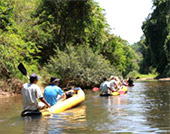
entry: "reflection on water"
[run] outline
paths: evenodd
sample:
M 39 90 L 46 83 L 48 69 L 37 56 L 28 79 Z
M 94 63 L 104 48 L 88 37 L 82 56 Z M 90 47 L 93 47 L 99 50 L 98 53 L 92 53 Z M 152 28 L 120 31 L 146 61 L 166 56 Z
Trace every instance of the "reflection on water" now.
M 85 129 L 86 114 L 85 109 L 86 111 L 86 106 L 80 106 L 66 111 L 62 113 L 56 114 L 50 115 L 52 116 L 40 117 L 25 117 L 23 118 L 24 124 L 24 132 L 27 134 L 34 134 L 51 133 L 66 133 L 72 131 L 74 132 L 74 130 L 80 130 L 78 131 Z
M 21 122 L 20 113 L 21 108 L 22 110 L 21 100 L 21 96 L 13 96 L 15 97 L 4 98 L 0 98 L 0 133 L 3 134 L 16 134 L 23 133 L 23 123 Z
M 80 105 L 82 106 L 79 106 L 75 108 L 68 110 L 62 113 L 53 115 L 54 116 L 49 119 L 49 125 L 48 132 L 51 133 L 53 132 L 58 133 L 62 133 L 60 132 L 66 133 L 70 132 L 71 133 L 76 133 L 77 129 L 79 131 L 77 132 L 83 131 L 86 127 L 86 106 L 84 105 Z
M 87 109 L 87 120 L 88 126 L 92 126 L 89 128 L 93 131 L 100 133 L 119 133 L 117 132 L 126 133 L 158 133 L 165 132 L 170 133 L 170 118 L 169 114 L 170 110 L 169 108 L 170 106 L 169 101 L 170 95 L 170 91 L 169 89 L 170 83 L 167 83 L 154 82 L 150 83 L 135 83 L 135 87 L 130 87 L 127 95 L 119 96 L 111 96 L 103 98 L 97 96 L 93 96 L 93 106 L 89 105 L 88 104 L 91 103 L 88 99 Z M 91 120 L 94 116 L 95 120 L 91 121 Z M 97 111 L 93 112 L 94 108 Z
M 137 82 L 134 87 L 129 87 L 129 92 L 125 95 L 118 96 L 100 97 L 98 96 L 99 92 L 94 92 L 90 90 L 85 90 L 86 96 L 86 100 L 80 105 L 74 108 L 61 113 L 50 116 L 37 118 L 26 118 L 28 117 L 21 118 L 20 113 L 22 110 L 21 96 L 14 97 L 3 99 L 0 98 L 0 133 L 17 134 L 23 133 L 26 134 L 38 134 L 65 133 L 83 133 L 104 134 L 117 133 L 132 134 L 137 133 L 144 134 L 153 133 L 151 134 L 164 133 L 170 133 L 170 92 L 169 88 L 170 86 L 170 82 L 147 82 L 141 83 Z
M 153 127 L 158 128 L 160 132 L 170 132 L 170 90 L 169 86 L 170 86 L 168 82 L 162 83 L 164 82 L 159 82 L 161 83 L 154 83 L 156 84 L 150 83 L 147 84 L 148 88 L 149 89 L 145 91 L 145 93 L 147 96 L 146 102 L 148 105 L 150 110 L 149 110 L 147 114 L 148 114 L 147 118 L 148 122 L 154 122 Z M 148 92 L 152 90 L 154 92 Z M 156 88 L 159 87 L 158 89 Z
M 48 120 L 46 118 L 36 117 L 22 117 L 24 125 L 24 133 L 27 134 L 42 134 L 47 132 L 47 127 L 48 123 L 47 125 Z

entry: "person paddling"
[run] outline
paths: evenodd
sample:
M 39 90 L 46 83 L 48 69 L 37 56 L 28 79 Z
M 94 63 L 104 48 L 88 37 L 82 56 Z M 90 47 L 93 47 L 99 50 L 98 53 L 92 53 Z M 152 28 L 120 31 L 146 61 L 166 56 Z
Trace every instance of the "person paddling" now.
M 127 81 L 128 86 L 134 86 L 133 81 L 130 76 L 129 78 L 128 76 Z
M 32 73 L 34 74 L 31 74 L 30 79 L 30 83 L 27 83 L 23 84 L 22 90 L 21 91 L 23 103 L 23 108 L 24 110 L 21 114 L 21 116 L 23 116 L 35 114 L 40 114 L 39 109 L 41 109 L 45 107 L 45 103 L 47 107 L 50 107 L 50 103 L 49 105 L 44 98 L 39 86 L 37 85 L 38 81 L 38 79 L 41 77 L 38 77 L 36 73 Z M 37 99 L 38 99 L 42 102 L 44 103 L 42 103 L 38 102 Z
M 58 85 L 59 85 L 59 80 L 61 80 L 55 77 L 51 77 L 49 86 L 46 87 L 44 93 L 44 97 L 48 103 L 52 106 L 57 103 L 58 100 L 57 99 L 58 95 L 61 95 L 62 96 L 62 100 L 65 100 L 66 99 L 66 95 L 65 94 L 62 90 Z

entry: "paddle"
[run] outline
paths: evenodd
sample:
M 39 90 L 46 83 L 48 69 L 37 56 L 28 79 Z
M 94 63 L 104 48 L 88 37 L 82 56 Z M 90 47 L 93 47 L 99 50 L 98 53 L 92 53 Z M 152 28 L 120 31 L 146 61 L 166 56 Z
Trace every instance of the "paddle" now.
M 30 79 L 28 75 L 27 76 L 27 71 L 23 64 L 21 62 L 18 66 L 18 68 L 23 75 L 24 75 L 29 79 Z

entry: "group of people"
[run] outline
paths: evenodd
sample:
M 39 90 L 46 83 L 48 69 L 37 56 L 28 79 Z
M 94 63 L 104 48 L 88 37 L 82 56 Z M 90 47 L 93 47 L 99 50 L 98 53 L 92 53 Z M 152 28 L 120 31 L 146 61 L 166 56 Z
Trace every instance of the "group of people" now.
M 59 86 L 58 87 L 59 81 L 61 79 L 59 79 L 55 77 L 51 77 L 49 85 L 46 88 L 45 86 L 44 95 L 42 93 L 39 86 L 38 87 L 37 83 L 40 77 L 38 76 L 36 75 L 38 74 L 32 73 L 30 77 L 30 82 L 28 83 L 23 84 L 23 86 L 21 92 L 23 100 L 23 107 L 24 111 L 20 114 L 22 115 L 27 111 L 39 111 L 39 109 L 43 109 L 45 107 L 49 108 L 48 107 L 52 106 L 58 102 L 57 98 L 59 94 L 62 98 L 62 100 L 64 100 L 66 99 L 66 95 L 65 94 Z M 37 100 L 38 98 L 40 101 L 39 103 Z
M 130 78 L 129 76 L 128 78 L 125 82 L 122 77 L 121 80 L 116 76 L 111 75 L 110 78 L 110 79 L 109 81 L 106 77 L 102 79 L 104 80 L 103 81 L 100 85 L 100 88 L 99 89 L 101 90 L 102 94 L 109 94 L 113 92 L 117 92 L 122 86 L 127 84 L 127 83 Z
M 46 88 L 45 86 L 44 95 L 42 93 L 39 86 L 37 84 L 40 77 L 35 73 L 33 73 L 30 77 L 30 82 L 28 83 L 23 84 L 23 86 L 21 92 L 23 100 L 23 111 L 21 114 L 22 116 L 25 112 L 30 111 L 39 111 L 39 109 L 43 109 L 43 108 L 52 106 L 57 103 L 58 99 L 57 99 L 60 94 L 61 101 L 65 100 L 66 99 L 66 95 L 63 91 L 58 85 L 59 85 L 59 79 L 55 77 L 52 77 L 51 76 L 49 85 Z M 120 88 L 128 82 L 130 82 L 132 83 L 130 78 L 129 76 L 126 82 L 124 82 L 122 78 L 121 80 L 116 76 L 111 75 L 109 80 L 106 78 L 104 78 L 102 83 L 100 85 L 100 89 L 102 92 L 102 94 L 107 94 L 118 91 Z M 37 101 L 38 98 L 41 101 Z M 67 96 L 68 98 L 68 95 Z

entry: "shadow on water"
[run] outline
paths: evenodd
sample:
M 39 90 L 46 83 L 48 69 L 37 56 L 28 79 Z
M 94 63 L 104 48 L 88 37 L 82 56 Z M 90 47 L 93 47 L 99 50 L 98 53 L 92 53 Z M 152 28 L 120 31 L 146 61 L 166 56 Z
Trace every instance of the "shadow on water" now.
M 81 133 L 104 134 L 116 133 L 123 134 L 132 134 L 137 133 L 144 134 L 153 133 L 151 134 L 164 133 L 170 133 L 170 94 L 170 82 L 137 82 L 134 87 L 129 87 L 128 93 L 125 95 L 117 96 L 99 97 L 99 92 L 94 92 L 91 90 L 85 90 L 86 98 L 85 102 L 78 106 L 72 109 L 65 111 L 61 113 L 50 116 L 37 118 L 23 117 L 25 118 L 20 117 L 20 113 L 22 110 L 21 96 L 6 98 L 8 99 L 0 99 L 0 133 L 17 134 L 21 133 L 28 134 L 32 133 L 38 134 L 65 133 Z

